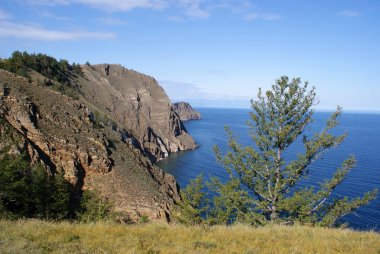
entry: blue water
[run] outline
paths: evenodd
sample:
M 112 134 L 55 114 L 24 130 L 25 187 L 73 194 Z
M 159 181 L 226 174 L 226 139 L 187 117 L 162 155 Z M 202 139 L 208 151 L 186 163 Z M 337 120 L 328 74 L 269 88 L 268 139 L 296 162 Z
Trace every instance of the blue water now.
M 314 162 L 308 178 L 302 180 L 302 184 L 315 185 L 330 177 L 346 158 L 350 155 L 356 155 L 357 165 L 348 175 L 347 179 L 334 190 L 334 197 L 344 196 L 355 197 L 374 188 L 380 189 L 380 114 L 350 113 L 343 113 L 340 125 L 334 129 L 334 134 L 348 133 L 347 139 L 337 148 L 327 151 L 321 160 Z M 227 151 L 227 137 L 224 130 L 224 126 L 228 126 L 243 145 L 251 145 L 252 143 L 249 137 L 246 123 L 249 118 L 249 109 L 224 109 L 198 108 L 202 116 L 202 120 L 185 122 L 186 128 L 200 146 L 194 150 L 172 154 L 164 160 L 156 163 L 162 168 L 175 176 L 180 186 L 185 187 L 191 179 L 203 172 L 206 179 L 212 176 L 217 176 L 223 179 L 227 179 L 227 173 L 217 162 L 213 153 L 213 146 L 218 145 L 223 152 Z M 343 218 L 343 222 L 348 222 L 351 228 L 363 230 L 373 229 L 380 231 L 380 197 L 368 205 L 360 208 L 353 214 L 349 214 Z M 321 130 L 331 113 L 325 112 L 317 112 L 314 116 L 315 121 L 312 126 L 312 131 Z M 288 158 L 293 158 L 302 147 L 300 142 L 296 142 L 287 154 Z

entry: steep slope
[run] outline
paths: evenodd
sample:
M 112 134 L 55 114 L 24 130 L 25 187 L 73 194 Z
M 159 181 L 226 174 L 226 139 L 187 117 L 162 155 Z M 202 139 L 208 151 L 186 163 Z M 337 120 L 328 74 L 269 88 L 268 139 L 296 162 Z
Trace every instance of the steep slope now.
M 174 110 L 179 116 L 182 121 L 193 120 L 197 120 L 201 118 L 201 116 L 199 112 L 193 109 L 191 105 L 189 103 L 185 102 L 177 102 L 172 104 Z
M 111 200 L 115 205 L 115 209 L 127 213 L 131 220 L 136 220 L 140 216 L 145 215 L 154 220 L 168 220 L 171 206 L 179 197 L 175 179 L 170 175 L 165 173 L 140 154 L 140 150 L 122 140 L 125 140 L 114 127 L 98 127 L 94 121 L 94 115 L 89 108 L 79 101 L 43 86 L 0 69 L 0 116 L 4 121 L 6 125 L 11 126 L 18 136 L 17 145 L 13 147 L 13 151 L 19 153 L 26 152 L 33 163 L 39 161 L 44 164 L 48 173 L 53 174 L 58 171 L 63 171 L 66 179 L 80 189 L 90 188 L 100 190 L 103 195 Z M 0 134 L 4 134 L 5 124 L 0 124 Z
M 145 152 L 153 161 L 161 159 L 165 157 L 170 153 L 195 148 L 195 142 L 187 132 L 178 115 L 174 112 L 169 99 L 164 91 L 153 78 L 125 68 L 119 65 L 114 65 L 103 64 L 99 65 L 83 65 L 82 68 L 85 78 L 78 77 L 77 79 L 79 90 L 83 94 L 84 100 L 88 102 L 90 107 L 93 107 L 101 113 L 110 117 L 119 125 L 124 127 L 126 131 L 135 137 Z

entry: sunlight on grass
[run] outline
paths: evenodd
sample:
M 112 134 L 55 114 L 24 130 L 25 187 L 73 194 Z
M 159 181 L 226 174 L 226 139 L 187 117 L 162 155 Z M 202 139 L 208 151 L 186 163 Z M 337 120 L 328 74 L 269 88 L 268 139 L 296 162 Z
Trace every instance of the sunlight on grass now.
M 282 226 L 271 226 L 260 228 L 253 228 L 242 225 L 238 225 L 230 227 L 219 226 L 213 227 L 190 227 L 178 225 L 170 225 L 150 223 L 138 225 L 124 225 L 109 223 L 72 224 L 67 222 L 55 223 L 32 220 L 21 220 L 16 222 L 0 221 L 0 249 L 2 253 L 380 253 L 380 235 L 374 232 L 356 232 L 351 230 L 329 229 L 295 226 L 290 227 Z

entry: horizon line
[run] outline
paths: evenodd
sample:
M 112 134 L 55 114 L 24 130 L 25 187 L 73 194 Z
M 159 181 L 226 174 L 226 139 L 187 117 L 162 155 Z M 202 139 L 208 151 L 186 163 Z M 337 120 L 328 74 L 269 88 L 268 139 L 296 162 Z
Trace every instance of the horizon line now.
M 342 108 L 343 112 L 354 113 L 375 113 L 380 114 L 380 109 L 363 109 L 347 108 L 349 109 Z M 219 109 L 246 109 L 248 110 L 252 108 L 250 107 L 229 107 L 211 106 L 202 106 L 190 105 L 194 108 L 200 108 Z M 315 108 L 315 111 L 318 112 L 332 112 L 336 111 L 336 108 Z

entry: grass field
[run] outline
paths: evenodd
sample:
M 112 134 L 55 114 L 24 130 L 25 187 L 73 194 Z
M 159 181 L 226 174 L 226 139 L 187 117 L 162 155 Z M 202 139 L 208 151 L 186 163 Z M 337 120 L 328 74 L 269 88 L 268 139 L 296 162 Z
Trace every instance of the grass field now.
M 19 221 L 0 221 L 0 253 L 152 253 L 283 253 L 380 253 L 380 234 L 372 232 L 357 232 L 349 230 L 315 228 L 302 226 L 269 226 L 261 228 L 253 228 L 241 225 L 229 227 L 218 226 L 214 227 L 190 227 L 178 225 L 170 225 L 150 223 L 135 225 L 125 225 L 109 223 L 79 224 L 74 224 L 67 222 L 54 223 L 35 220 L 21 220 Z

